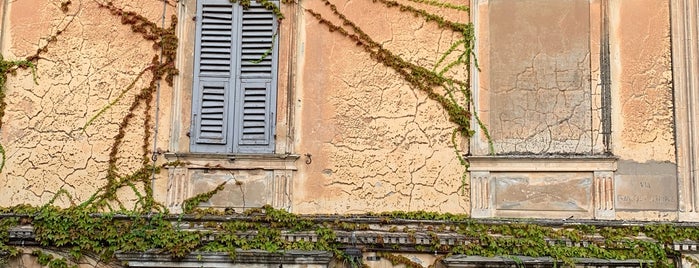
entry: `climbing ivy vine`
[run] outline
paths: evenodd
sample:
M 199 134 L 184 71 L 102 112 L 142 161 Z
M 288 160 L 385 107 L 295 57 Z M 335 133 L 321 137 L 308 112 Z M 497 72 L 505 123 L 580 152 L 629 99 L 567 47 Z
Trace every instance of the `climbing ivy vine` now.
M 35 70 L 36 70 L 35 66 L 31 61 L 25 60 L 5 60 L 1 53 L 0 56 L 0 129 L 2 129 L 3 123 L 3 119 L 5 112 L 6 106 L 7 104 L 5 100 L 6 94 L 6 90 L 5 85 L 9 74 L 10 75 L 14 75 L 18 69 L 25 69 L 29 68 L 31 69 L 36 81 Z M 0 143 L 0 173 L 2 172 L 5 165 L 6 155 L 4 147 Z
M 293 214 L 267 206 L 238 213 L 193 209 L 187 221 L 163 213 L 145 214 L 123 211 L 96 214 L 79 206 L 64 208 L 46 205 L 38 208 L 21 206 L 0 210 L 3 214 L 0 236 L 0 248 L 13 256 L 18 255 L 18 250 L 8 245 L 7 229 L 21 222 L 30 223 L 35 227 L 36 240 L 45 248 L 59 247 L 67 250 L 66 258 L 74 262 L 86 256 L 105 262 L 114 261 L 114 253 L 118 251 L 139 252 L 156 249 L 177 259 L 194 252 L 228 252 L 234 259 L 236 250 L 263 249 L 274 253 L 292 249 L 329 251 L 339 258 L 349 260 L 343 250 L 346 246 L 337 241 L 337 231 L 371 231 L 373 227 L 357 219 L 374 219 L 370 225 L 399 226 L 403 229 L 392 227 L 388 232 L 401 232 L 408 235 L 408 240 L 414 242 L 416 232 L 426 233 L 430 238 L 429 245 L 415 246 L 414 250 L 429 254 L 438 253 L 442 255 L 457 254 L 485 256 L 528 256 L 535 257 L 550 256 L 562 264 L 574 265 L 576 258 L 594 258 L 628 260 L 635 259 L 655 267 L 672 267 L 676 253 L 669 245 L 681 241 L 699 241 L 699 229 L 668 224 L 657 224 L 626 226 L 567 225 L 551 226 L 524 222 L 499 224 L 472 220 L 468 216 L 419 211 L 415 212 L 390 212 L 363 215 L 319 217 Z M 393 252 L 402 245 L 387 242 L 380 237 L 371 246 L 380 256 L 398 264 L 404 264 L 408 267 L 423 267 Z M 291 241 L 284 239 L 283 233 L 314 233 L 316 241 Z M 449 245 L 440 241 L 439 233 L 453 234 L 463 238 L 468 242 Z M 205 228 L 192 228 L 191 223 Z
M 475 37 L 473 25 L 469 23 L 452 22 L 430 12 L 391 0 L 373 0 L 389 8 L 396 8 L 402 11 L 424 19 L 425 21 L 435 23 L 441 28 L 450 30 L 462 36 L 446 50 L 431 69 L 409 62 L 384 47 L 374 40 L 352 21 L 339 11 L 337 7 L 328 0 L 321 0 L 342 23 L 336 24 L 329 19 L 324 18 L 320 13 L 311 9 L 304 9 L 331 31 L 342 35 L 350 39 L 360 46 L 375 60 L 392 69 L 413 87 L 427 94 L 430 99 L 437 102 L 447 113 L 450 121 L 457 125 L 452 133 L 451 140 L 457 159 L 464 167 L 461 190 L 465 196 L 468 174 L 468 162 L 464 159 L 462 150 L 457 140 L 459 136 L 466 139 L 471 138 L 475 133 L 471 126 L 471 118 L 475 117 L 489 143 L 492 152 L 492 142 L 488 131 L 476 114 L 471 112 L 472 99 L 469 85 L 470 85 L 471 64 L 477 65 L 474 55 Z M 445 76 L 448 71 L 457 66 L 462 66 L 466 70 L 465 81 Z M 469 10 L 464 6 L 459 6 L 432 1 L 414 0 L 426 4 L 460 10 Z M 455 56 L 456 59 L 450 62 L 445 62 L 449 56 Z M 458 52 L 457 47 L 462 47 L 462 51 Z

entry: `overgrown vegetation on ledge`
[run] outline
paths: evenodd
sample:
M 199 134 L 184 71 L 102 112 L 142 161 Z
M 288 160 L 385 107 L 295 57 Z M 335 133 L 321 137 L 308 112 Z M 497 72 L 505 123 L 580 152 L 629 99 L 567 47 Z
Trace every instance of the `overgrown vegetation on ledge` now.
M 187 215 L 151 214 L 140 214 L 129 211 L 115 211 L 107 213 L 94 213 L 80 207 L 60 208 L 52 206 L 34 207 L 18 206 L 3 210 L 0 233 L 0 250 L 8 253 L 8 257 L 16 256 L 19 252 L 8 236 L 8 230 L 19 225 L 30 225 L 34 227 L 35 239 L 42 247 L 66 251 L 66 263 L 74 262 L 86 256 L 106 262 L 114 262 L 114 252 L 144 252 L 154 249 L 175 259 L 184 257 L 193 252 L 227 252 L 235 259 L 235 249 L 258 249 L 274 252 L 289 250 L 322 250 L 332 252 L 338 259 L 349 260 L 344 251 L 351 243 L 341 241 L 339 233 L 370 231 L 376 235 L 371 242 L 361 241 L 356 245 L 361 249 L 381 252 L 385 255 L 405 249 L 406 244 L 411 246 L 410 251 L 445 255 L 458 254 L 484 256 L 527 256 L 536 257 L 549 256 L 570 265 L 574 264 L 574 258 L 592 258 L 625 260 L 632 259 L 644 260 L 656 267 L 673 267 L 673 257 L 679 254 L 672 249 L 672 244 L 690 241 L 699 241 L 699 227 L 668 224 L 652 224 L 614 225 L 567 224 L 563 221 L 535 222 L 482 221 L 470 219 L 467 215 L 457 215 L 428 212 L 391 212 L 362 215 L 297 215 L 268 207 L 247 210 L 241 214 L 198 209 Z M 290 241 L 284 238 L 285 234 L 309 235 L 318 238 L 313 243 L 308 240 Z M 400 243 L 387 239 L 391 234 L 404 235 L 408 240 Z M 444 235 L 449 235 L 456 243 L 444 242 Z M 428 244 L 417 242 L 417 238 L 430 240 Z M 405 258 L 391 257 L 393 261 L 399 262 Z

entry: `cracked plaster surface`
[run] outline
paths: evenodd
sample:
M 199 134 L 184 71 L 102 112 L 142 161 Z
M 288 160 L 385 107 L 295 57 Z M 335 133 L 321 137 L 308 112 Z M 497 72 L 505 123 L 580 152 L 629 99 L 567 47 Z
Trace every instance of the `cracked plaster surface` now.
M 625 25 L 611 34 L 619 41 L 616 46 L 612 45 L 612 53 L 619 56 L 612 63 L 612 72 L 620 77 L 612 83 L 613 88 L 618 91 L 619 97 L 612 105 L 616 109 L 615 118 L 619 124 L 614 126 L 613 147 L 616 154 L 623 158 L 640 162 L 653 161 L 664 161 L 675 162 L 672 82 L 669 9 L 667 1 L 642 0 L 616 3 L 618 12 L 613 15 L 613 22 Z
M 592 137 L 594 129 L 591 122 L 592 115 L 597 112 L 593 110 L 590 82 L 590 69 L 589 24 L 583 23 L 589 21 L 589 9 L 587 1 L 572 0 L 566 1 L 503 1 L 491 0 L 489 8 L 489 62 L 486 68 L 490 78 L 488 95 L 489 101 L 488 111 L 490 118 L 488 125 L 493 136 L 495 153 L 504 154 L 577 154 L 591 152 L 594 148 Z
M 428 99 L 425 93 L 413 88 L 392 70 L 373 60 L 359 47 L 342 36 L 329 32 L 311 18 L 305 18 L 304 62 L 299 105 L 301 112 L 301 134 L 297 152 L 312 154 L 313 163 L 299 166 L 299 179 L 294 185 L 294 212 L 307 213 L 358 213 L 370 211 L 411 210 L 426 210 L 463 213 L 468 209 L 468 196 L 461 193 L 462 175 L 465 169 L 459 162 L 451 143 L 451 134 L 456 125 L 449 122 L 443 109 L 435 102 Z M 457 36 L 411 15 L 364 0 L 333 1 L 348 18 L 355 22 L 379 43 L 409 61 L 431 68 L 444 51 L 456 40 Z M 331 14 L 320 5 L 308 3 L 306 7 L 323 11 L 324 17 L 331 18 Z M 466 12 L 462 12 L 459 21 L 467 22 Z M 454 71 L 451 75 L 465 74 L 463 69 Z
M 596 47 L 585 47 L 600 45 L 593 35 L 600 30 L 595 22 L 589 24 L 581 23 L 588 20 L 588 1 L 519 1 L 515 3 L 499 0 L 490 0 L 486 7 L 482 6 L 481 18 L 490 18 L 482 24 L 488 35 L 481 35 L 481 44 L 487 48 L 478 52 L 486 69 L 478 75 L 482 78 L 480 91 L 488 97 L 480 102 L 480 110 L 495 140 L 495 153 L 553 154 L 566 153 L 584 154 L 589 152 L 598 153 L 602 151 L 601 137 L 598 52 Z M 652 161 L 675 161 L 674 149 L 668 1 L 629 1 L 625 2 L 610 2 L 611 85 L 612 133 L 611 150 L 616 156 L 641 162 Z M 537 6 L 545 3 L 549 8 Z M 590 5 L 594 9 L 600 6 Z
M 22 70 L 18 71 L 18 75 L 10 78 L 7 84 L 7 109 L 0 137 L 7 154 L 6 167 L 0 175 L 0 206 L 25 203 L 37 205 L 48 202 L 59 189 L 65 189 L 78 201 L 84 201 L 106 182 L 105 178 L 109 151 L 122 118 L 126 114 L 134 95 L 148 83 L 149 78 L 146 74 L 124 98 L 98 118 L 83 133 L 82 126 L 103 107 L 116 98 L 136 77 L 139 72 L 148 66 L 155 52 L 151 44 L 134 34 L 107 10 L 99 8 L 95 1 L 73 1 L 68 12 L 64 14 L 60 9 L 61 1 L 29 0 L 11 1 L 9 8 L 8 42 L 11 46 L 3 50 L 6 59 L 22 58 L 34 53 L 38 47 L 46 43 L 48 38 L 59 31 L 63 31 L 48 47 L 48 51 L 41 54 L 37 66 L 37 84 L 33 84 L 31 72 Z M 124 145 L 120 151 L 118 165 L 122 175 L 128 174 L 140 166 L 143 112 L 141 108 L 127 132 Z M 137 1 L 115 1 L 114 5 L 138 12 L 154 21 L 158 21 L 162 13 L 162 4 Z M 66 205 L 68 200 L 62 199 L 59 204 Z

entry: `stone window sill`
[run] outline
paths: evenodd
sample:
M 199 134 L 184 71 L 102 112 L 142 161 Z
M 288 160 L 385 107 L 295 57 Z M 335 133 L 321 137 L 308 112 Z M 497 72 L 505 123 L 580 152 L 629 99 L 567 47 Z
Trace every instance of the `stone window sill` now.
M 191 169 L 251 169 L 274 170 L 296 170 L 295 162 L 301 156 L 293 154 L 213 154 L 191 153 L 166 153 L 165 157 L 168 162 L 178 162 L 182 164 L 178 165 L 184 167 Z
M 617 168 L 617 158 L 608 156 L 470 156 L 466 158 L 470 162 L 469 171 L 510 172 L 547 171 L 559 172 L 574 171 L 615 171 Z

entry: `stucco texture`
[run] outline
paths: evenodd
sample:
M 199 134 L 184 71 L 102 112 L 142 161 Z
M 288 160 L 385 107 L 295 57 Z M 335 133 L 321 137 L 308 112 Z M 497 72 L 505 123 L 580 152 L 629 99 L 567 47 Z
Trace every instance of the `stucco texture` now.
M 298 164 L 299 170 L 293 188 L 293 211 L 301 213 L 361 213 L 370 211 L 421 210 L 464 213 L 468 210 L 468 196 L 462 190 L 462 175 L 466 169 L 459 162 L 451 141 L 452 130 L 457 126 L 448 121 L 446 111 L 423 92 L 412 87 L 394 71 L 373 59 L 353 41 L 339 34 L 331 32 L 313 17 L 305 15 L 301 29 L 301 65 L 298 86 L 297 101 L 299 134 L 296 149 L 299 154 L 311 154 L 311 164 Z M 440 57 L 461 36 L 423 19 L 373 1 L 332 1 L 339 10 L 377 42 L 408 61 L 431 69 Z M 323 17 L 342 25 L 321 1 L 307 1 L 303 7 L 321 13 Z M 468 21 L 468 12 L 453 11 L 444 13 L 445 18 L 464 23 Z M 466 66 L 457 67 L 449 75 L 465 80 Z M 461 139 L 457 139 L 459 150 L 463 149 Z M 462 1 L 448 1 L 460 5 L 467 5 Z
M 8 79 L 6 97 L 7 107 L 1 132 L 0 140 L 6 151 L 6 163 L 0 178 L 0 205 L 6 206 L 25 203 L 37 205 L 47 203 L 59 189 L 66 189 L 77 202 L 86 200 L 106 183 L 105 179 L 110 149 L 122 121 L 136 95 L 151 79 L 149 72 L 138 78 L 138 74 L 151 65 L 151 60 L 157 53 L 151 42 L 132 32 L 128 25 L 122 25 L 119 17 L 110 14 L 109 10 L 99 7 L 96 1 L 72 1 L 65 12 L 61 10 L 62 1 L 30 0 L 9 1 L 3 28 L 2 53 L 6 59 L 21 59 L 31 55 L 48 42 L 47 50 L 39 54 L 35 84 L 30 70 L 20 70 Z M 119 148 L 117 165 L 119 176 L 126 176 L 141 166 L 144 109 L 141 105 L 131 123 L 126 128 L 125 143 Z M 158 1 L 112 1 L 114 5 L 140 14 L 155 22 L 161 22 L 163 3 Z M 85 128 L 86 123 L 123 92 L 123 97 Z M 126 201 L 135 199 L 134 193 L 129 190 L 121 194 Z M 69 199 L 59 198 L 56 204 L 67 205 Z M 165 103 L 171 98 L 164 92 L 161 96 Z M 160 134 L 159 140 L 166 143 L 167 137 Z M 153 128 L 152 120 L 149 129 Z
M 593 143 L 592 111 L 590 56 L 590 4 L 588 0 L 514 1 L 491 0 L 488 4 L 487 24 L 489 28 L 479 35 L 488 35 L 489 45 L 480 49 L 489 51 L 487 62 L 483 67 L 490 77 L 487 102 L 490 115 L 487 121 L 494 143 L 495 154 L 582 154 L 598 150 Z
M 656 161 L 675 162 L 675 154 L 673 124 L 672 83 L 669 1 L 643 0 L 632 1 L 611 1 L 610 18 L 612 25 L 621 25 L 612 29 L 610 33 L 613 42 L 611 43 L 612 77 L 612 89 L 617 98 L 613 98 L 612 106 L 613 122 L 613 152 L 621 158 L 639 162 Z

